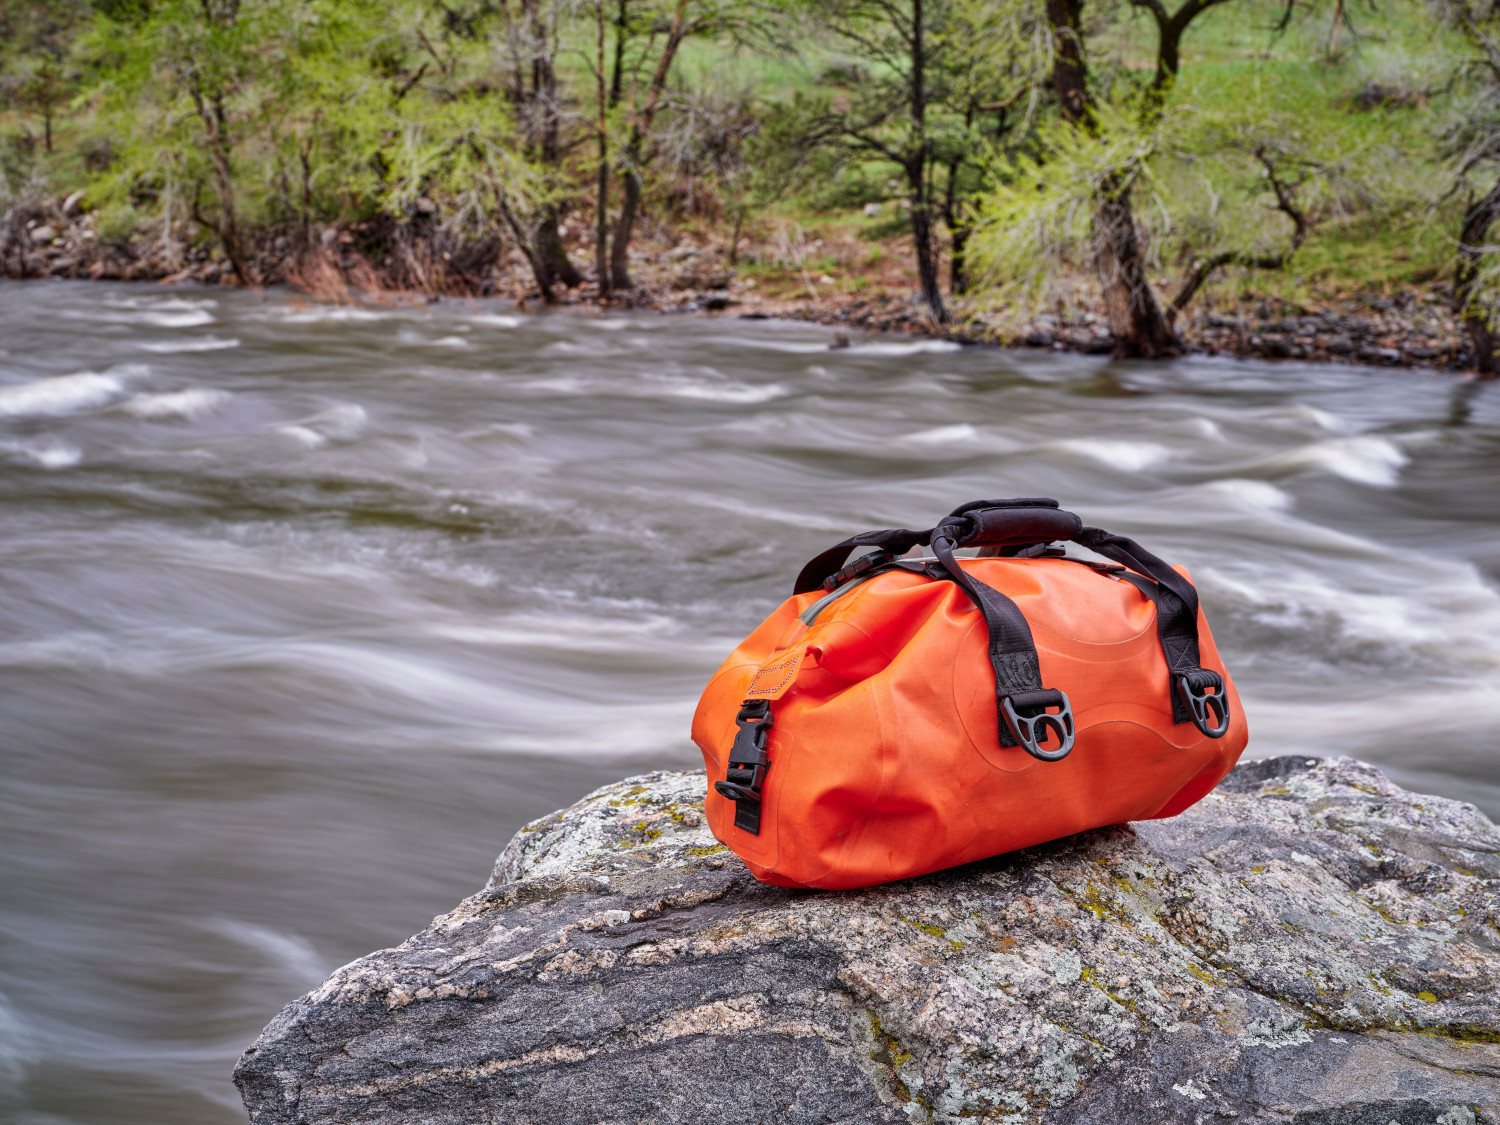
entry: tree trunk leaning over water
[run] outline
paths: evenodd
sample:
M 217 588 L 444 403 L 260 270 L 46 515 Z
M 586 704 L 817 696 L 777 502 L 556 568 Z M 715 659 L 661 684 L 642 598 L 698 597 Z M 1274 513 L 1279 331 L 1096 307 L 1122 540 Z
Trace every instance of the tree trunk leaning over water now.
M 1116 173 L 1105 180 L 1095 205 L 1093 247 L 1096 271 L 1105 302 L 1116 358 L 1161 358 L 1180 354 L 1180 346 L 1146 278 L 1144 254 L 1131 203 L 1131 179 Z M 1047 12 L 1054 43 L 1053 86 L 1063 118 L 1077 128 L 1094 134 L 1097 123 L 1083 46 L 1082 0 L 1047 0 Z
M 1483 258 L 1490 229 L 1500 214 L 1500 181 L 1488 194 L 1470 208 L 1466 215 L 1460 238 L 1454 286 L 1455 307 L 1462 318 L 1473 348 L 1475 365 L 1483 378 L 1494 378 L 1500 374 L 1500 358 L 1497 354 L 1495 329 L 1488 311 L 1482 302 L 1478 291 Z
M 1143 241 L 1131 202 L 1133 176 L 1123 169 L 1103 179 L 1094 217 L 1094 259 L 1115 343 L 1114 354 L 1117 358 L 1164 358 L 1181 354 L 1182 346 L 1147 279 Z M 1097 125 L 1083 47 L 1082 0 L 1047 0 L 1047 11 L 1054 38 L 1053 85 L 1063 117 L 1078 128 L 1094 133 Z M 1158 34 L 1155 75 L 1142 111 L 1149 122 L 1159 117 L 1180 67 L 1180 42 L 1188 26 L 1199 14 L 1225 0 L 1186 0 L 1178 10 L 1170 13 L 1159 0 L 1131 0 L 1132 5 L 1148 12 L 1154 18 Z
M 1095 264 L 1114 342 L 1114 358 L 1166 358 L 1180 355 L 1183 348 L 1167 320 L 1146 276 L 1144 252 L 1131 203 L 1131 184 L 1112 177 L 1105 184 L 1095 212 L 1093 241 Z

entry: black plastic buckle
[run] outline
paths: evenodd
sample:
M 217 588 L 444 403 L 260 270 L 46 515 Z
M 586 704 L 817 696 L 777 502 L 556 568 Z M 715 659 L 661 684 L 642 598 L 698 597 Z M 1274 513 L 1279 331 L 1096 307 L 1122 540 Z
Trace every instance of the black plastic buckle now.
M 1179 696 L 1190 712 L 1193 723 L 1201 732 L 1211 738 L 1221 738 L 1226 734 L 1230 724 L 1230 712 L 1223 677 L 1218 673 L 1205 668 L 1175 676 L 1175 685 Z M 1215 721 L 1213 726 L 1209 725 L 1210 711 Z M 1215 689 L 1215 694 L 1206 693 L 1209 687 Z
M 1043 689 L 1009 695 L 1001 698 L 1002 712 L 1011 735 L 1028 753 L 1042 761 L 1054 762 L 1065 758 L 1073 749 L 1075 738 L 1074 720 L 1069 699 L 1062 691 Z M 1043 749 L 1042 744 L 1047 741 L 1050 732 L 1055 734 L 1060 745 L 1054 750 Z M 1048 711 L 1049 706 L 1059 708 L 1056 715 Z
M 736 716 L 737 730 L 729 755 L 725 780 L 714 782 L 714 788 L 719 794 L 736 803 L 735 825 L 754 834 L 759 834 L 761 791 L 769 764 L 766 746 L 768 735 L 774 723 L 768 700 L 751 700 L 745 702 Z
M 896 557 L 886 550 L 882 549 L 867 555 L 862 556 L 824 580 L 822 585 L 824 589 L 831 592 L 850 580 L 870 572 L 877 567 L 886 565 L 894 561 Z

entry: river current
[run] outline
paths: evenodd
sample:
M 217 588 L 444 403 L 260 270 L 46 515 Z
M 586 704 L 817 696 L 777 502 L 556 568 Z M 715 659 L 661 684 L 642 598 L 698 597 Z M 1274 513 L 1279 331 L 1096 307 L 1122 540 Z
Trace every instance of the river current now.
M 1043 494 L 1191 569 L 1251 722 L 1251 754 L 1352 754 L 1381 764 L 1403 785 L 1469 800 L 1500 816 L 1500 389 L 1432 374 L 1195 359 L 1161 366 L 864 335 L 835 351 L 831 329 L 770 321 L 524 312 L 486 301 L 388 309 L 321 308 L 289 296 L 93 283 L 0 283 L 0 1119 L 20 1125 L 243 1123 L 229 1068 L 277 1009 L 338 965 L 403 938 L 483 884 L 494 856 L 521 824 L 628 772 L 697 762 L 686 732 L 698 692 L 723 655 L 785 595 L 802 560 L 858 529 L 923 525 L 968 499 Z

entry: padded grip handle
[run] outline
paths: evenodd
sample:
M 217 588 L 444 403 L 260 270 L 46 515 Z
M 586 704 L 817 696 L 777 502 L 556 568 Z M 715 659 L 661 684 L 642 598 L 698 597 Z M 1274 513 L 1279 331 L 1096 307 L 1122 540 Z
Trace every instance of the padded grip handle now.
M 1002 507 L 984 508 L 967 512 L 964 517 L 972 522 L 972 529 L 957 542 L 956 546 L 1003 546 L 1024 545 L 1074 539 L 1082 531 L 1083 523 L 1077 515 L 1054 508 L 1038 507 Z

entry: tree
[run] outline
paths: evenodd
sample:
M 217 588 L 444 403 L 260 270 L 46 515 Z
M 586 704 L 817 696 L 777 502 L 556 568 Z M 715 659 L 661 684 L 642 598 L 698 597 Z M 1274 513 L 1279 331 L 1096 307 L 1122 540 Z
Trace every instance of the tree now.
M 157 172 L 163 151 L 195 185 L 191 203 L 194 220 L 214 231 L 238 280 L 251 288 L 261 283 L 243 243 L 234 164 L 238 132 L 259 113 L 258 84 L 277 62 L 276 46 L 284 45 L 290 27 L 314 15 L 313 6 L 299 7 L 290 0 L 158 0 L 148 8 L 118 7 L 115 15 L 105 15 L 94 39 L 114 107 L 122 120 L 134 124 L 136 160 L 125 162 L 115 175 L 128 181 Z M 205 212 L 200 201 L 204 178 L 211 182 L 217 206 Z
M 383 170 L 377 203 L 395 221 L 396 250 L 422 286 L 437 292 L 450 272 L 452 250 L 434 254 L 435 240 L 452 241 L 452 231 L 465 230 L 486 254 L 502 229 L 523 253 L 544 301 L 554 301 L 556 285 L 580 280 L 562 247 L 558 225 L 561 114 L 555 72 L 557 9 L 534 2 L 516 13 L 481 3 L 471 11 L 415 3 L 406 8 L 400 35 L 387 46 L 389 87 L 376 95 L 382 111 L 374 126 L 380 143 L 371 161 Z M 475 278 L 453 277 L 460 290 L 473 291 Z
M 1477 87 L 1458 122 L 1448 135 L 1448 150 L 1454 160 L 1456 188 L 1467 196 L 1454 261 L 1454 304 L 1469 337 L 1476 368 L 1484 379 L 1500 376 L 1500 348 L 1497 344 L 1497 314 L 1495 290 L 1496 254 L 1489 235 L 1500 216 L 1500 13 L 1494 6 L 1467 0 L 1439 0 L 1438 12 L 1462 33 L 1472 52 L 1462 63 L 1477 75 Z M 1488 190 L 1474 184 L 1474 176 L 1497 177 Z
M 628 116 L 629 125 L 621 150 L 618 166 L 623 192 L 620 215 L 614 226 L 610 254 L 610 288 L 627 291 L 633 288 L 629 273 L 629 249 L 644 190 L 644 168 L 649 159 L 646 144 L 662 104 L 668 81 L 680 47 L 689 35 L 703 31 L 712 25 L 716 11 L 688 0 L 675 0 L 664 39 L 657 51 L 649 82 L 632 100 Z M 656 36 L 654 29 L 646 50 L 642 52 L 637 68 L 649 58 Z M 622 79 L 623 60 L 616 70 L 617 81 Z
M 84 0 L 56 0 L 47 3 L 36 0 L 0 0 L 0 94 L 23 112 L 38 114 L 42 119 L 44 148 L 49 154 L 54 151 L 53 123 L 58 112 L 71 98 L 77 86 L 77 74 L 68 65 L 74 36 L 91 14 Z
M 643 203 L 646 173 L 660 152 L 656 134 L 660 118 L 671 115 L 674 107 L 670 84 L 682 48 L 691 38 L 717 39 L 722 47 L 751 47 L 777 52 L 787 49 L 783 15 L 775 5 L 754 0 L 674 0 L 661 8 L 635 0 L 620 0 L 615 23 L 616 41 L 610 100 L 622 119 L 614 171 L 622 188 L 619 218 L 614 222 L 609 255 L 611 289 L 630 291 L 629 251 Z
M 1158 358 L 1180 354 L 1180 344 L 1147 279 L 1144 244 L 1134 212 L 1132 194 L 1142 167 L 1122 167 L 1100 179 L 1094 206 L 1093 256 L 1118 357 Z M 1047 10 L 1054 36 L 1053 85 L 1062 118 L 1082 133 L 1093 134 L 1098 130 L 1098 106 L 1089 78 L 1083 21 L 1083 0 L 1047 0 Z M 1180 40 L 1191 23 L 1204 12 L 1229 0 L 1186 0 L 1173 12 L 1159 0 L 1131 0 L 1132 6 L 1150 16 L 1156 32 L 1155 70 L 1149 85 L 1141 97 L 1140 113 L 1147 130 L 1158 124 L 1180 68 Z
M 962 177 L 986 166 L 974 159 L 988 141 L 1005 135 L 1008 111 L 1033 83 L 1033 76 L 1016 59 L 1025 57 L 1024 41 L 1005 20 L 1007 5 L 978 5 L 962 0 L 815 0 L 802 9 L 815 41 L 834 43 L 848 63 L 824 73 L 820 89 L 797 98 L 781 114 L 777 135 L 785 139 L 784 160 L 802 165 L 810 152 L 822 151 L 844 164 L 874 161 L 896 166 L 902 176 L 922 299 L 930 321 L 941 326 L 950 322 L 941 287 L 938 224 L 945 221 L 955 246 L 952 275 L 955 289 L 963 288 L 963 252 L 971 223 L 967 200 L 977 191 L 983 176 L 966 185 Z
M 565 0 L 522 0 L 515 12 L 502 4 L 502 55 L 508 68 L 507 89 L 527 156 L 541 166 L 552 196 L 557 192 L 565 149 L 562 133 L 565 115 L 557 71 L 561 23 L 566 7 Z M 554 197 L 541 204 L 529 227 L 527 242 L 531 245 L 530 256 L 540 272 L 536 280 L 549 300 L 553 285 L 560 283 L 572 289 L 582 283 L 582 276 L 568 257 L 559 230 L 560 210 Z

